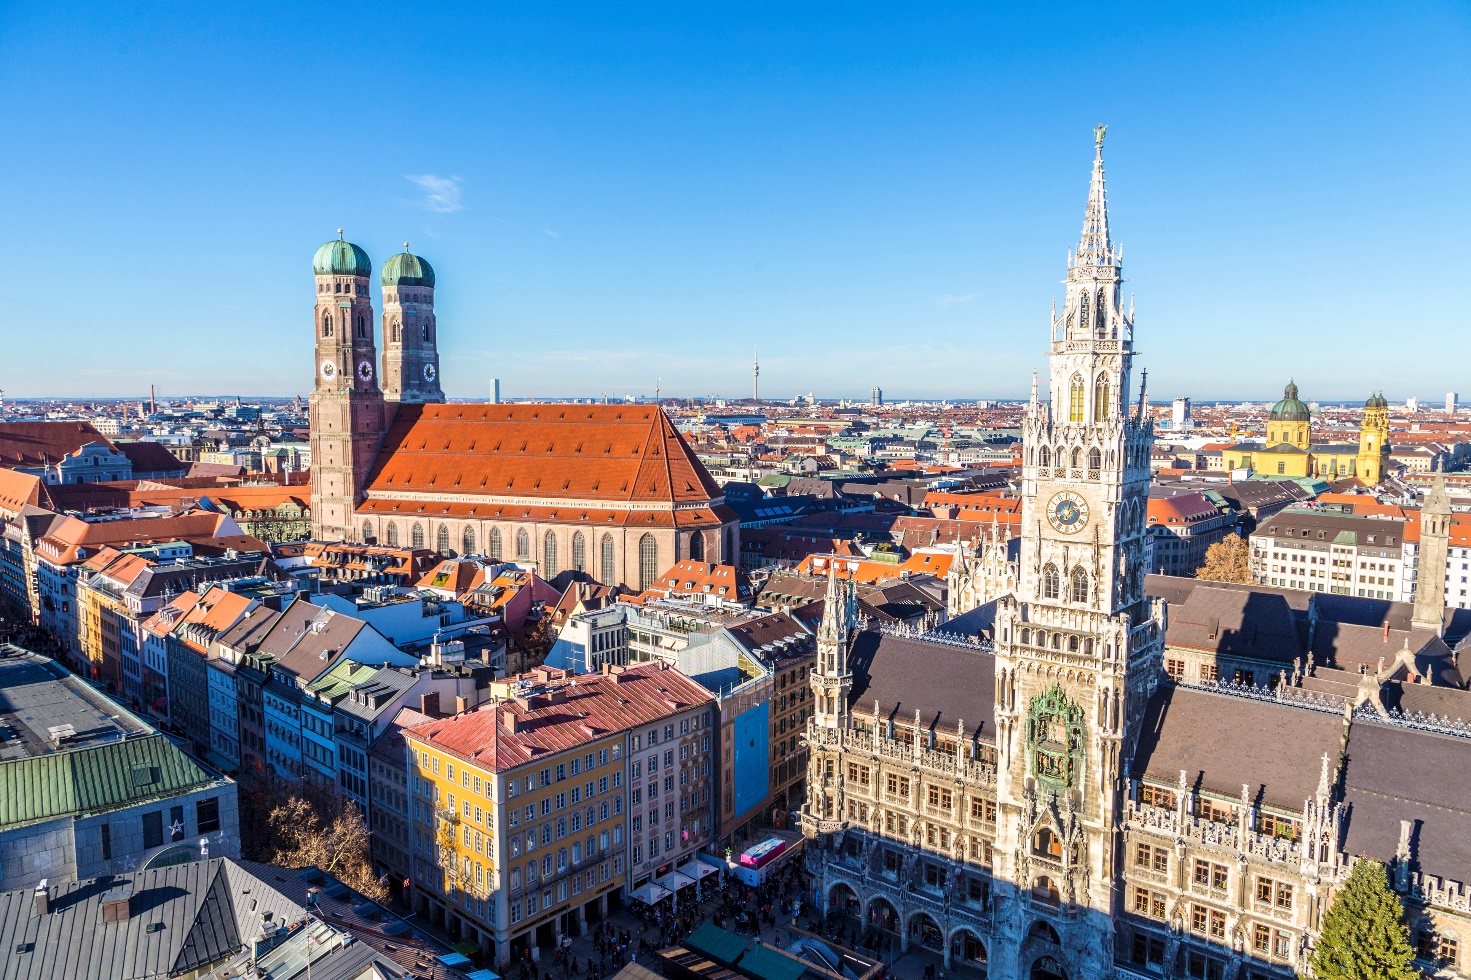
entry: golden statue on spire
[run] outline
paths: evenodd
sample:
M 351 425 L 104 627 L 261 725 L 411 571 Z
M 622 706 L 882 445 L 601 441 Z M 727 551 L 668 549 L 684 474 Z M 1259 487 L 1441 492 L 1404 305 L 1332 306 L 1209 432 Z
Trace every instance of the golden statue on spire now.
M 1094 127 L 1095 144 L 1100 150 L 1108 127 L 1104 124 L 1099 124 Z

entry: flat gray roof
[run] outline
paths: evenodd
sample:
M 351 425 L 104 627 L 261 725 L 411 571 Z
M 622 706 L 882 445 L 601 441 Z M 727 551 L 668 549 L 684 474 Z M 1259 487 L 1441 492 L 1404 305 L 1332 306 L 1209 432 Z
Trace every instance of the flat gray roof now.
M 0 645 L 0 762 L 9 762 L 65 750 L 83 748 L 151 732 L 152 728 L 55 662 L 12 645 Z

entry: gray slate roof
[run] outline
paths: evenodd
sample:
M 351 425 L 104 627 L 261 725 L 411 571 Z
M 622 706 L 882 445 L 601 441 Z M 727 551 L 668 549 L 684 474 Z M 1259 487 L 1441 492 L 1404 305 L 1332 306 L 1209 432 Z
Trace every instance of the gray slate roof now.
M 967 732 L 986 742 L 995 742 L 994 708 L 995 662 L 991 653 L 921 639 L 895 636 L 867 629 L 854 636 L 847 659 L 853 677 L 850 705 L 854 716 L 871 718 L 875 700 L 879 701 L 881 719 L 892 719 L 896 724 L 913 725 L 916 708 L 920 711 L 922 727 L 953 734 L 962 720 Z
M 0 980 L 128 980 L 179 975 L 229 957 L 260 933 L 262 915 L 269 912 L 276 923 L 302 919 L 306 910 L 229 860 L 215 859 L 50 887 L 50 910 L 46 916 L 34 915 L 34 889 L 0 891 Z M 132 888 L 131 914 L 124 922 L 103 922 L 104 896 L 121 886 Z

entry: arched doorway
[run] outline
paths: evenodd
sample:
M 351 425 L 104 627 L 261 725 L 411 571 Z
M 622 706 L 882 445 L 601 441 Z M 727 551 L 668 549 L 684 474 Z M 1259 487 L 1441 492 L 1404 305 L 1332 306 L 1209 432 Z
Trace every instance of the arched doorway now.
M 953 966 L 973 968 L 984 973 L 987 965 L 987 949 L 979 935 L 967 927 L 959 927 L 951 935 L 951 961 Z
M 838 882 L 832 886 L 828 893 L 828 912 L 829 916 L 850 917 L 855 923 L 859 921 L 860 908 L 860 901 L 858 895 L 850 886 L 843 882 Z
M 867 924 L 868 928 L 895 936 L 899 935 L 899 919 L 897 913 L 891 904 L 885 898 L 877 897 L 868 905 Z
M 909 922 L 909 938 L 911 943 L 918 942 L 922 947 L 941 954 L 944 949 L 943 933 L 938 923 L 927 912 L 919 911 L 912 916 Z
M 1029 974 L 1029 980 L 1068 980 L 1066 971 L 1060 962 L 1051 955 L 1043 955 L 1033 962 Z

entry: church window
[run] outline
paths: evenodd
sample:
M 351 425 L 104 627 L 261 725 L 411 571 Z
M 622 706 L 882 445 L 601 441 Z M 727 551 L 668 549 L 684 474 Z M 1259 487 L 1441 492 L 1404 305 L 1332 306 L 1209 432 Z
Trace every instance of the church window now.
M 600 582 L 605 585 L 610 585 L 615 581 L 616 572 L 613 537 L 609 534 L 605 534 L 602 540 L 600 548 Z
M 701 533 L 697 531 L 691 534 L 689 541 L 689 557 L 694 560 L 704 561 L 703 537 Z
M 393 547 L 397 547 L 399 543 L 397 526 L 393 523 L 388 523 L 386 530 L 386 541 L 388 546 Z
M 585 537 L 581 531 L 576 531 L 573 536 L 572 543 L 572 568 L 578 572 L 585 572 L 587 567 Z
M 1045 468 L 1051 466 L 1051 453 L 1049 447 L 1043 446 L 1038 449 L 1037 461 L 1039 466 Z
M 1076 636 L 1069 636 L 1068 641 L 1068 651 L 1072 653 L 1078 652 L 1079 648 L 1079 638 Z
M 436 537 L 436 551 L 443 555 L 449 554 L 450 550 L 450 535 L 448 527 L 442 524 L 439 528 Z
M 367 333 L 365 317 L 360 313 L 356 319 L 356 334 L 358 338 L 365 338 Z
M 370 543 L 374 540 L 373 527 L 371 521 L 365 521 L 363 525 L 362 534 L 364 543 Z
M 401 327 L 399 321 L 396 319 L 392 321 L 390 326 L 391 332 L 390 342 L 397 343 L 400 341 L 401 333 L 400 334 Z
M 517 559 L 524 559 L 530 557 L 530 540 L 528 532 L 524 529 L 518 529 L 516 533 L 515 542 L 515 550 Z
M 425 533 L 422 523 L 416 522 L 412 525 L 411 532 L 411 547 L 415 549 L 421 549 L 425 547 Z
M 1055 565 L 1050 563 L 1044 567 L 1043 578 L 1043 597 L 1049 599 L 1055 599 L 1059 597 L 1060 591 L 1060 582 L 1058 570 Z
M 464 529 L 462 542 L 464 554 L 475 554 L 475 533 L 473 528 L 468 526 Z
M 1074 375 L 1070 385 L 1069 422 L 1080 423 L 1084 421 L 1084 385 L 1081 377 Z
M 639 585 L 640 591 L 645 591 L 656 581 L 658 573 L 658 564 L 657 543 L 652 533 L 645 533 L 640 539 L 638 547 L 639 559 Z
M 1084 603 L 1088 601 L 1089 593 L 1089 575 L 1083 567 L 1077 566 L 1072 573 L 1072 602 Z
M 427 343 L 431 341 L 432 338 L 430 324 L 426 321 L 423 327 L 423 341 Z
M 1074 469 L 1078 469 L 1081 468 L 1082 462 L 1082 452 L 1080 447 L 1075 447 L 1072 451 L 1071 464 Z
M 549 531 L 544 535 L 543 556 L 544 578 L 551 579 L 559 573 L 558 560 L 558 550 L 556 538 L 553 532 Z
M 1097 295 L 1095 315 L 1096 327 L 1095 333 L 1098 338 L 1102 339 L 1106 336 L 1107 320 L 1107 306 L 1104 293 L 1101 289 Z
M 1089 450 L 1087 461 L 1087 466 L 1090 472 L 1089 479 L 1097 479 L 1102 465 L 1102 454 L 1096 447 Z
M 1100 374 L 1095 382 L 1094 399 L 1094 420 L 1102 420 L 1108 418 L 1111 408 L 1111 388 L 1105 375 Z
M 1019 633 L 1019 642 L 1022 644 L 1030 644 L 1030 629 L 1022 628 Z
M 488 557 L 496 561 L 502 560 L 502 548 L 501 533 L 499 528 L 492 528 L 489 535 L 488 542 Z
M 324 337 L 333 337 L 333 321 L 330 313 L 325 313 L 323 317 L 323 326 L 322 331 Z
M 1082 331 L 1087 332 L 1090 326 L 1089 295 L 1085 293 L 1080 296 L 1080 326 Z

